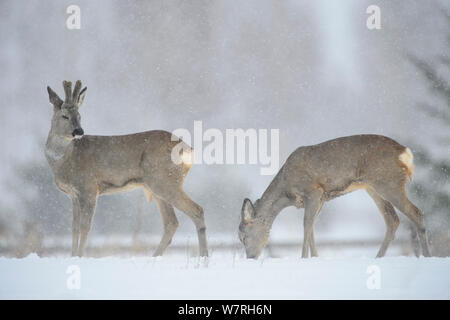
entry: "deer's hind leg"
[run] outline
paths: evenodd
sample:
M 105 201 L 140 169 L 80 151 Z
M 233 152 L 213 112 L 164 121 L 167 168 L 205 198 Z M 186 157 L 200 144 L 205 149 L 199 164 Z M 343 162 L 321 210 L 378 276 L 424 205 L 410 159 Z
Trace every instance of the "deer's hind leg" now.
M 373 189 L 369 188 L 365 190 L 374 201 L 376 205 L 381 213 L 384 219 L 386 226 L 386 232 L 385 237 L 379 250 L 376 257 L 378 258 L 384 256 L 389 246 L 390 242 L 394 239 L 396 231 L 399 225 L 399 219 L 392 204 L 382 198 L 381 198 Z
M 161 256 L 167 247 L 168 247 L 172 240 L 173 236 L 177 229 L 179 224 L 176 215 L 175 215 L 173 206 L 168 203 L 164 200 L 157 197 L 155 197 L 155 201 L 162 218 L 163 224 L 164 229 L 162 238 L 156 250 L 152 256 Z
M 424 219 L 424 215 L 421 210 L 416 207 L 408 198 L 406 192 L 405 186 L 406 182 L 406 179 L 403 175 L 403 179 L 398 179 L 398 183 L 394 182 L 390 182 L 384 185 L 375 186 L 375 189 L 378 194 L 391 203 L 403 213 L 411 220 L 415 227 L 417 231 L 422 250 L 423 255 L 427 257 L 431 256 L 428 239 L 427 232 L 425 226 Z
M 155 195 L 174 207 L 183 212 L 192 220 L 196 227 L 199 243 L 199 256 L 208 256 L 206 233 L 206 227 L 203 208 L 189 198 L 182 189 L 181 185 L 175 183 L 171 184 L 167 183 L 161 184 L 148 185 L 149 187 Z

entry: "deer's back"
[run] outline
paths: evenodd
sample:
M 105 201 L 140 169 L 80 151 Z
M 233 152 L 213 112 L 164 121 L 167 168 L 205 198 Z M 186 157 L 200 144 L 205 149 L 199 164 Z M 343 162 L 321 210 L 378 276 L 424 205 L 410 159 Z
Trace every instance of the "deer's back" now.
M 164 131 L 155 130 L 133 134 L 114 136 L 101 136 L 85 135 L 82 139 L 74 141 L 74 157 L 79 159 L 80 162 L 87 163 L 96 164 L 100 166 L 106 165 L 110 167 L 125 165 L 129 167 L 139 163 L 140 159 L 144 152 L 149 153 L 153 153 L 158 156 L 170 155 L 171 149 L 179 142 L 171 141 L 171 133 Z
M 307 188 L 320 187 L 329 192 L 334 192 L 338 195 L 357 189 L 365 184 L 384 177 L 397 176 L 402 173 L 398 157 L 404 152 L 406 148 L 390 138 L 378 135 L 356 135 L 330 140 L 316 145 L 300 147 L 290 155 L 283 168 L 285 178 L 293 185 L 301 185 Z
M 99 188 L 100 193 L 123 189 L 124 187 L 142 184 L 144 176 L 150 175 L 154 172 L 164 172 L 166 177 L 168 171 L 183 173 L 186 169 L 181 165 L 177 166 L 171 160 L 171 152 L 173 148 L 180 141 L 171 141 L 172 134 L 165 131 L 156 130 L 133 134 L 117 136 L 100 136 L 86 135 L 81 139 L 74 141 L 72 156 L 60 171 L 73 186 L 77 187 L 89 183 Z

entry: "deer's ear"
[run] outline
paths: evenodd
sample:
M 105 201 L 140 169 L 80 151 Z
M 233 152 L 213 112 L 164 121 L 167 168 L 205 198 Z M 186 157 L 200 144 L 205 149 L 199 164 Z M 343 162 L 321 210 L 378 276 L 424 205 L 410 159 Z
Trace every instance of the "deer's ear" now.
M 81 91 L 78 97 L 77 102 L 78 107 L 80 107 L 82 104 L 83 103 L 87 88 L 88 87 L 84 87 Z
M 48 86 L 47 85 L 47 89 L 49 96 L 49 100 L 51 104 L 53 104 L 54 107 L 60 109 L 63 103 L 63 102 L 55 92 Z
M 241 217 L 243 221 L 248 222 L 252 220 L 255 216 L 255 209 L 251 201 L 247 198 L 244 201 L 241 212 Z

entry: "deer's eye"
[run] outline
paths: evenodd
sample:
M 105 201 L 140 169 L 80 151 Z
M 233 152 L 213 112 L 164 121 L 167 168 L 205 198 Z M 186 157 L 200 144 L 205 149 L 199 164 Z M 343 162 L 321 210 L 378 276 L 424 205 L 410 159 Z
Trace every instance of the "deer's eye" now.
M 68 117 L 63 115 L 62 118 L 68 120 L 70 118 Z

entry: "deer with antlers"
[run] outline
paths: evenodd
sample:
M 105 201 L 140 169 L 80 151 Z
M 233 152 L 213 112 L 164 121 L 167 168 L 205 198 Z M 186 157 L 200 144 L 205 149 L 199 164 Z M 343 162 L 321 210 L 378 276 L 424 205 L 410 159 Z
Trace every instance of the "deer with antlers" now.
M 184 161 L 178 164 L 172 160 L 172 149 L 183 142 L 168 132 L 157 130 L 119 136 L 101 136 L 85 135 L 80 123 L 79 108 L 82 104 L 86 93 L 86 86 L 83 90 L 80 80 L 76 82 L 73 92 L 71 82 L 63 81 L 65 100 L 61 100 L 51 88 L 47 87 L 50 102 L 54 107 L 50 130 L 46 144 L 45 153 L 57 187 L 71 198 L 73 206 L 72 235 L 72 255 L 82 256 L 93 220 L 98 195 L 125 191 L 138 187 L 143 188 L 149 202 L 154 199 L 163 220 L 164 234 L 153 256 L 162 255 L 169 244 L 178 226 L 178 221 L 174 212 L 175 207 L 188 215 L 196 226 L 198 236 L 200 256 L 208 256 L 206 230 L 203 209 L 186 195 L 182 188 L 183 181 L 192 165 L 192 161 Z M 180 151 L 182 160 L 191 158 L 192 150 L 187 146 Z
M 279 212 L 289 206 L 304 208 L 304 235 L 302 257 L 307 259 L 310 248 L 312 256 L 318 256 L 314 241 L 313 225 L 324 203 L 334 198 L 359 189 L 365 189 L 380 211 L 386 224 L 387 230 L 377 257 L 384 256 L 389 245 L 393 239 L 399 223 L 399 219 L 395 211 L 394 206 L 407 216 L 413 223 L 417 231 L 424 256 L 430 256 L 430 252 L 423 213 L 408 199 L 405 188 L 407 177 L 411 178 L 414 171 L 413 156 L 410 150 L 390 138 L 378 135 L 355 135 L 357 136 L 342 137 L 315 145 L 300 147 L 291 154 L 263 194 L 254 204 L 248 199 L 244 200 L 241 212 L 241 220 L 239 228 L 239 238 L 245 247 L 247 258 L 256 258 L 260 255 L 268 240 L 271 227 Z

